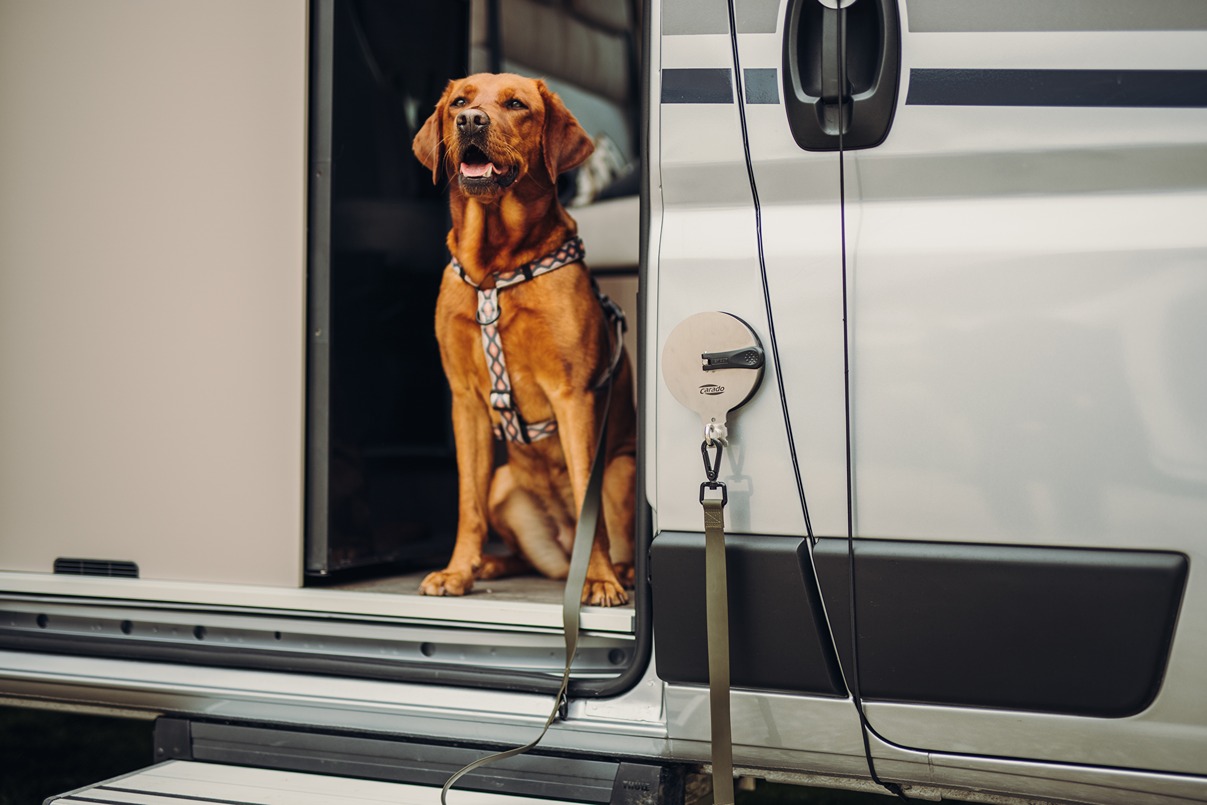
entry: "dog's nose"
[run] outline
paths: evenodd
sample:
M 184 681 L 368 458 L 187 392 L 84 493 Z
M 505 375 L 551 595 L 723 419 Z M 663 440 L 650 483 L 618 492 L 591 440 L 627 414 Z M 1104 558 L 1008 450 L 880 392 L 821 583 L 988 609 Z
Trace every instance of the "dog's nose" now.
M 482 109 L 469 109 L 458 114 L 456 118 L 456 126 L 461 133 L 469 135 L 475 134 L 485 129 L 490 123 L 490 118 Z

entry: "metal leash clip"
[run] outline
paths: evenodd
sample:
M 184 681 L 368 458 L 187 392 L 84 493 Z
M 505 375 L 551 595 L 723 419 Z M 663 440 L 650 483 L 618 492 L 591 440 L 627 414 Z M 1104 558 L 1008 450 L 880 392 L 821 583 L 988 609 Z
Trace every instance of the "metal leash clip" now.
M 720 462 L 724 443 L 722 439 L 716 439 L 711 442 L 707 439 L 701 443 L 701 452 L 707 481 L 701 483 L 700 490 L 700 503 L 704 504 L 706 490 L 721 490 L 721 506 L 724 507 L 728 503 L 726 483 L 717 480 Z M 715 447 L 715 456 L 710 462 L 709 451 L 710 447 Z

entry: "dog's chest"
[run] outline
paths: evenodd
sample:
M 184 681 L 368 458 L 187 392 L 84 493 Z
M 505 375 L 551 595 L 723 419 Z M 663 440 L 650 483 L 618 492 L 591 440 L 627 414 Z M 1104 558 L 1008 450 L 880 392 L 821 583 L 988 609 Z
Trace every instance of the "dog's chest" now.
M 497 315 L 491 312 L 484 318 L 474 303 L 474 294 L 464 294 L 464 289 L 453 287 L 440 306 L 441 312 L 437 335 L 441 343 L 446 371 L 455 394 L 459 391 L 479 399 L 491 413 L 492 423 L 499 425 L 507 409 L 515 410 L 524 421 L 531 423 L 554 419 L 547 390 L 563 385 L 560 376 L 573 360 L 561 345 L 565 339 L 552 331 L 548 316 L 526 304 L 521 289 L 510 289 L 499 294 Z

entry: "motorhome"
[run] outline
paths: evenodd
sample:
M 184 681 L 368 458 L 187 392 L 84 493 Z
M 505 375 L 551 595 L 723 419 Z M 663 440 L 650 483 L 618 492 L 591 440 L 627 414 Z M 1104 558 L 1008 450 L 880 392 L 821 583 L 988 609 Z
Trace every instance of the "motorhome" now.
M 918 800 L 1166 805 L 1207 800 L 1207 369 L 1207 7 L 1193 0 L 440 0 L 400 3 L 389 0 L 0 0 L 0 695 L 5 701 L 157 717 L 148 769 L 51 802 L 438 802 L 442 784 L 466 763 L 533 741 L 552 710 L 556 718 L 537 746 L 461 777 L 448 800 L 679 803 L 714 766 L 701 483 L 724 483 L 732 763 L 741 778 L 872 791 Z M 457 518 L 449 397 L 432 334 L 435 293 L 446 262 L 447 203 L 409 146 L 449 79 L 482 70 L 544 77 L 596 140 L 595 157 L 560 187 L 602 287 L 626 309 L 638 382 L 637 585 L 626 607 L 584 607 L 567 697 L 556 701 L 565 658 L 561 583 L 533 576 L 488 582 L 463 597 L 421 597 L 418 580 L 447 559 Z M 703 314 L 730 315 L 761 348 L 761 380 L 712 427 L 673 390 L 674 355 L 708 353 L 710 326 L 676 341 L 679 326 Z M 717 464 L 700 459 L 721 423 L 728 432 Z

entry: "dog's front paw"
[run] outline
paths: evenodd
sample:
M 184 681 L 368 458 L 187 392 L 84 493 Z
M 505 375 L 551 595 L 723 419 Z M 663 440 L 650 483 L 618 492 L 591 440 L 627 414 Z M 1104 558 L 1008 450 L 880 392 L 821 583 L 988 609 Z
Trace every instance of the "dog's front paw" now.
M 613 564 L 613 568 L 619 581 L 625 589 L 634 589 L 636 580 L 636 572 L 635 567 L 630 561 Z
M 466 594 L 472 589 L 474 580 L 472 575 L 455 572 L 449 569 L 435 571 L 427 575 L 420 585 L 420 594 L 432 596 L 460 596 Z
M 627 603 L 628 597 L 622 585 L 614 580 L 595 581 L 588 580 L 584 587 L 582 599 L 583 603 L 595 606 L 618 606 Z

